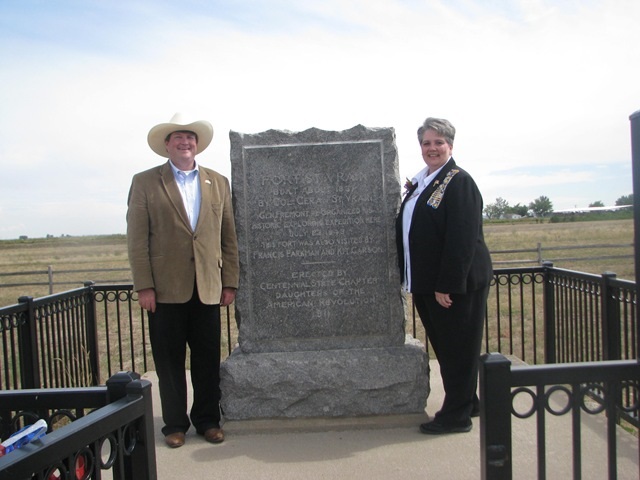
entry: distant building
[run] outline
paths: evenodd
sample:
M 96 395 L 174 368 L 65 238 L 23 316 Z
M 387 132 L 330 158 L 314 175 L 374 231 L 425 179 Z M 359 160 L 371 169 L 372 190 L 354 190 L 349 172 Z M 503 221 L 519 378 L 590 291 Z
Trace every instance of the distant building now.
M 556 214 L 586 213 L 595 212 L 617 211 L 620 210 L 633 208 L 633 205 L 623 205 L 621 206 L 614 206 L 606 207 L 608 206 L 596 207 L 589 207 L 559 210 L 555 210 L 551 213 Z

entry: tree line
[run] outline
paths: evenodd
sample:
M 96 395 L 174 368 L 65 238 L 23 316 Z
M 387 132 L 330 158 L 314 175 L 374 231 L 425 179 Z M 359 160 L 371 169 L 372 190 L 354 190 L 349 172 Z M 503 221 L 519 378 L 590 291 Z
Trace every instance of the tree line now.
M 553 211 L 553 202 L 547 197 L 543 195 L 526 205 L 518 204 L 511 206 L 508 201 L 499 196 L 494 203 L 490 203 L 485 206 L 483 212 L 486 218 L 491 219 L 500 219 L 510 217 L 542 217 L 550 215 Z M 633 205 L 633 194 L 620 196 L 616 201 L 614 205 L 619 206 Z M 589 208 L 596 207 L 605 207 L 603 201 L 596 201 L 589 204 Z

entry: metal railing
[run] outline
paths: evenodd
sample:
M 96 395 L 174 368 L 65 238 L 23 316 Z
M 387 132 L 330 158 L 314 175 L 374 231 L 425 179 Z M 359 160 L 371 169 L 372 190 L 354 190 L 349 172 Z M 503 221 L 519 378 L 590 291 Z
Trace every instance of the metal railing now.
M 547 364 L 512 366 L 511 362 L 499 353 L 485 355 L 480 364 L 481 432 L 481 478 L 488 480 L 510 480 L 513 476 L 515 452 L 513 446 L 512 425 L 518 418 L 518 432 L 522 433 L 521 424 L 527 419 L 534 418 L 537 479 L 547 479 L 547 432 L 553 417 L 570 416 L 570 426 L 554 430 L 552 435 L 557 435 L 559 430 L 570 431 L 570 467 L 562 473 L 554 462 L 553 478 L 602 478 L 616 479 L 619 475 L 618 448 L 622 443 L 635 443 L 629 468 L 625 470 L 625 478 L 640 478 L 638 455 L 640 448 L 640 332 L 637 308 L 637 288 L 634 283 L 617 281 L 614 274 L 604 274 L 598 279 L 582 273 L 550 268 L 544 276 L 544 353 Z M 605 420 L 604 437 L 599 449 L 607 452 L 604 462 L 592 463 L 588 472 L 583 472 L 583 456 L 582 417 L 600 415 Z M 640 110 L 630 116 L 634 193 L 640 192 Z M 636 204 L 634 211 L 635 279 L 640 285 L 640 249 L 640 209 Z M 618 442 L 618 425 L 624 423 L 634 434 Z M 594 472 L 594 466 L 604 466 L 603 472 Z M 521 396 L 528 406 L 522 409 Z M 532 454 L 530 446 L 525 454 Z M 558 401 L 557 392 L 563 401 Z
M 40 298 L 21 297 L 19 303 L 0 309 L 0 390 L 34 388 L 58 388 L 100 385 L 108 378 L 120 371 L 146 372 L 154 369 L 148 336 L 148 319 L 144 310 L 137 305 L 137 296 L 131 284 L 113 285 L 95 285 L 88 283 L 85 287 Z M 222 309 L 222 323 L 226 331 L 221 343 L 221 354 L 223 358 L 230 354 L 237 337 L 233 312 L 228 307 Z
M 0 433 L 3 440 L 23 426 L 33 424 L 40 418 L 47 422 L 48 432 L 45 436 L 7 454 L 0 458 L 0 480 L 7 480 L 67 478 L 102 478 L 102 472 L 109 472 L 114 480 L 153 480 L 157 478 L 153 423 L 153 414 L 150 382 L 138 379 L 140 375 L 122 372 L 108 379 L 105 387 L 0 391 Z
M 635 360 L 529 366 L 515 366 L 501 354 L 485 354 L 481 360 L 480 373 L 480 398 L 491 401 L 481 401 L 480 424 L 482 479 L 507 480 L 514 478 L 513 470 L 520 471 L 514 463 L 513 431 L 523 432 L 527 421 L 535 423 L 530 429 L 536 446 L 536 452 L 526 451 L 527 456 L 536 455 L 537 478 L 606 478 L 613 479 L 618 478 L 618 426 L 621 416 L 634 422 L 637 430 L 640 404 L 640 365 Z M 603 466 L 603 472 L 584 471 L 582 463 L 583 457 L 582 429 L 585 416 L 594 416 L 604 414 L 605 424 L 601 448 L 605 451 Z M 557 416 L 570 416 L 569 425 L 563 422 L 563 430 L 569 430 L 569 439 L 564 472 L 560 472 L 558 462 L 554 460 L 554 471 L 548 473 L 546 441 L 547 433 L 558 434 L 558 428 L 552 426 Z M 637 479 L 639 475 L 636 452 L 634 471 L 629 473 Z M 628 434 L 627 443 L 635 441 L 639 448 L 636 429 L 635 436 Z
M 635 283 L 616 279 L 614 274 L 593 275 L 558 268 L 546 263 L 542 266 L 495 270 L 485 320 L 484 350 L 517 357 L 525 362 L 560 371 L 556 366 L 539 364 L 592 362 L 580 365 L 588 377 L 590 368 L 599 371 L 601 362 L 624 361 L 613 365 L 625 365 L 637 357 L 637 301 Z M 137 303 L 131 284 L 113 285 L 87 285 L 82 288 L 37 299 L 23 297 L 18 304 L 0 309 L 0 353 L 3 361 L 0 371 L 0 389 L 11 390 L 30 388 L 63 388 L 96 385 L 120 370 L 144 372 L 154 369 L 148 338 L 148 319 Z M 627 389 L 618 399 L 615 421 L 623 419 L 638 429 L 638 389 Z M 238 338 L 232 309 L 222 309 L 222 324 L 226 331 L 222 338 L 221 358 L 229 355 Z M 604 390 L 592 389 L 589 396 L 598 404 L 609 405 Z M 503 420 L 493 422 L 490 412 L 486 422 L 497 429 Z M 501 408 L 491 393 L 490 411 Z M 488 447 L 483 453 L 483 462 L 496 453 Z M 414 311 L 413 332 L 416 336 L 419 328 Z M 572 384 L 570 376 L 562 382 Z
M 154 369 L 148 338 L 148 320 L 144 311 L 139 307 L 131 284 L 111 285 L 88 285 L 82 288 L 37 299 L 22 296 L 20 303 L 0 309 L 0 355 L 3 360 L 0 370 L 0 389 L 53 388 L 98 385 L 118 371 L 146 372 Z M 636 358 L 636 296 L 635 283 L 616 279 L 614 274 L 594 275 L 560 269 L 548 264 L 543 266 L 495 270 L 487 308 L 483 351 L 515 356 L 530 364 L 628 359 Z M 221 311 L 223 328 L 221 358 L 228 356 L 237 342 L 237 329 L 232 308 Z M 414 311 L 412 333 L 426 341 Z

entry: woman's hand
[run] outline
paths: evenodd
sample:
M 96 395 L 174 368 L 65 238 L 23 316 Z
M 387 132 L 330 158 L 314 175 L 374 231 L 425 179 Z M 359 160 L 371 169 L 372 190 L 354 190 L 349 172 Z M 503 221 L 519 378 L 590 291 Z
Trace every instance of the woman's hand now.
M 450 294 L 446 293 L 435 292 L 435 297 L 437 302 L 444 308 L 448 308 L 452 305 L 452 301 L 450 297 Z

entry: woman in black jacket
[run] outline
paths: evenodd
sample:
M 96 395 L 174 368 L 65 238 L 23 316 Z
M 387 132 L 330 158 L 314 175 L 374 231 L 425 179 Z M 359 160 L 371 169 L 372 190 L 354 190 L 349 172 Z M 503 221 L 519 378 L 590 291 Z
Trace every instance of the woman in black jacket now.
M 469 174 L 457 166 L 452 156 L 455 128 L 447 120 L 428 117 L 417 133 L 426 166 L 410 182 L 397 219 L 396 231 L 399 263 L 404 288 L 413 295 L 413 301 L 418 311 L 440 366 L 445 394 L 443 405 L 433 420 L 420 426 L 420 432 L 427 434 L 439 434 L 471 431 L 472 426 L 471 417 L 477 415 L 479 405 L 476 388 L 484 318 L 489 287 L 493 273 L 489 252 L 484 242 L 482 226 L 483 201 L 475 182 Z

